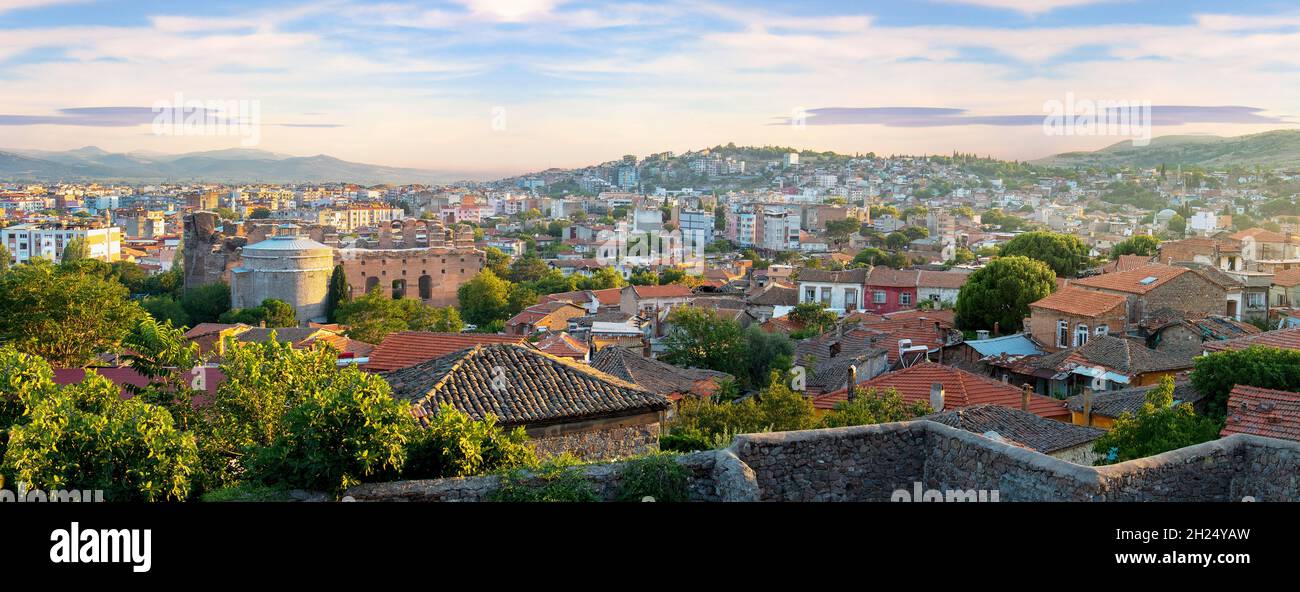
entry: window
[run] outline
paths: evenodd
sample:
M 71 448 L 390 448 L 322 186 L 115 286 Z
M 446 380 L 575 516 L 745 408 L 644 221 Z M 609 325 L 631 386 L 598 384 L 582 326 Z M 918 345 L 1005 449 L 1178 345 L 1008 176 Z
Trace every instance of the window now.
M 1104 336 L 1108 335 L 1108 326 L 1103 325 L 1096 327 L 1095 332 L 1096 336 Z
M 1075 333 L 1074 346 L 1078 347 L 1087 343 L 1089 335 L 1088 326 L 1083 324 L 1077 325 Z
M 805 291 L 805 295 L 804 302 L 814 302 L 816 299 L 816 288 L 809 287 Z
M 1067 347 L 1068 331 L 1068 324 L 1064 319 L 1057 322 L 1057 346 L 1062 348 Z
M 873 302 L 876 304 L 882 304 L 886 303 L 886 293 L 883 291 L 875 291 L 873 295 Z
M 900 295 L 900 304 L 905 305 L 910 305 L 912 301 L 912 294 L 909 292 L 902 292 Z
M 1264 294 L 1257 292 L 1247 293 L 1247 306 L 1251 308 L 1261 308 L 1265 306 Z
M 856 310 L 856 305 L 858 301 L 858 293 L 856 289 L 847 289 L 844 291 L 845 309 L 847 311 L 851 311 Z
M 821 301 L 823 304 L 830 305 L 832 298 L 832 289 L 829 287 L 822 287 L 821 290 Z

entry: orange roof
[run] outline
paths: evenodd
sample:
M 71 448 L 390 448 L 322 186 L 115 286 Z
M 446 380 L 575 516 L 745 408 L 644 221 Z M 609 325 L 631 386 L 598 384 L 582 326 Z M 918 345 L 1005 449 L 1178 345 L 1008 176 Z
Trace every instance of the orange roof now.
M 1095 317 L 1111 311 L 1126 302 L 1126 297 L 1111 293 L 1068 287 L 1030 304 L 1031 308 L 1042 308 L 1085 317 Z
M 917 286 L 921 288 L 958 289 L 964 286 L 970 274 L 958 272 L 949 272 L 931 271 L 921 270 L 917 282 Z
M 506 343 L 522 344 L 526 343 L 526 337 L 494 334 L 459 333 L 443 333 L 408 331 L 390 333 L 371 353 L 365 369 L 376 372 L 384 372 L 408 367 L 478 345 Z
M 638 298 L 663 298 L 686 297 L 692 295 L 692 288 L 681 284 L 667 284 L 669 285 L 645 286 L 631 286 Z
M 565 332 L 561 331 L 550 335 L 540 340 L 535 346 L 539 350 L 555 356 L 584 359 L 588 351 L 586 346 Z
M 1300 441 L 1300 393 L 1260 388 L 1242 385 L 1236 385 L 1231 391 L 1227 409 L 1228 416 L 1220 436 L 1226 436 L 1239 433 L 1266 437 Z
M 1252 346 L 1261 346 L 1295 350 L 1300 350 L 1300 327 L 1269 331 L 1243 337 L 1221 341 L 1208 341 L 1203 344 L 1203 349 L 1209 352 L 1214 352 L 1245 349 Z
M 1022 392 L 1020 388 L 955 368 L 931 362 L 921 362 L 908 368 L 884 374 L 858 385 L 862 389 L 895 389 L 906 403 L 929 402 L 931 385 L 937 383 L 944 387 L 944 410 L 961 408 L 981 404 L 993 404 L 1017 409 L 1021 408 Z M 1070 416 L 1065 401 L 1032 393 L 1030 397 L 1029 412 L 1042 417 L 1054 419 L 1064 419 Z M 835 403 L 847 400 L 847 388 L 816 397 L 813 402 L 815 407 L 822 409 L 832 409 Z
M 1245 238 L 1250 237 L 1259 242 L 1287 242 L 1287 236 L 1261 228 L 1256 227 L 1240 231 L 1229 236 L 1229 238 L 1236 240 L 1241 240 Z
M 1186 268 L 1160 264 L 1151 264 L 1131 270 L 1099 275 L 1073 281 L 1073 285 L 1091 288 L 1123 292 L 1135 294 L 1144 294 L 1169 281 L 1192 270 Z
M 1279 270 L 1275 272 L 1273 282 L 1274 285 L 1285 287 L 1292 287 L 1300 284 L 1300 268 L 1293 268 L 1291 269 Z

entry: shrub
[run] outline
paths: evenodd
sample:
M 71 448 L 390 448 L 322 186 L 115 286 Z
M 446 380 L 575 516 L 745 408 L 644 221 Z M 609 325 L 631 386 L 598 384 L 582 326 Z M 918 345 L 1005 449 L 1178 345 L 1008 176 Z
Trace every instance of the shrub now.
M 676 461 L 676 456 L 669 454 L 654 454 L 627 461 L 621 472 L 621 481 L 617 496 L 617 500 L 626 502 L 641 501 L 647 497 L 660 502 L 683 502 L 689 499 L 687 484 L 689 469 Z
M 500 502 L 591 502 L 600 501 L 592 486 L 575 466 L 579 463 L 569 455 L 563 455 L 554 458 L 532 471 L 517 469 L 501 475 L 499 487 L 488 496 L 489 501 Z
M 413 435 L 408 463 L 403 473 L 404 478 L 412 479 L 427 478 L 462 477 L 537 465 L 537 458 L 526 434 L 522 428 L 507 431 L 497 426 L 495 416 L 489 414 L 484 421 L 474 421 L 466 414 L 447 404 L 441 404 L 437 414 L 430 418 L 427 429 L 417 429 Z

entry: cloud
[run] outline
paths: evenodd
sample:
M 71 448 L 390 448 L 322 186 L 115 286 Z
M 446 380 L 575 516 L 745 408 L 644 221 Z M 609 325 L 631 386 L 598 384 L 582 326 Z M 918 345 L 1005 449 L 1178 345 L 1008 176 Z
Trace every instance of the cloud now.
M 62 4 L 85 3 L 91 2 L 94 0 L 0 0 L 0 13 L 26 9 L 39 8 L 49 6 Z
M 168 108 L 134 107 L 80 107 L 61 109 L 50 115 L 34 115 L 0 114 L 0 126 L 52 125 L 94 127 L 129 127 L 150 124 L 160 117 L 167 121 L 184 121 L 192 117 L 202 118 L 207 124 L 237 125 L 243 123 L 260 123 L 250 122 L 245 118 L 227 118 L 224 110 L 204 107 Z M 267 123 L 262 125 L 292 128 L 336 128 L 344 126 L 336 123 Z
M 807 109 L 806 125 L 821 126 L 852 125 L 876 125 L 915 128 L 984 125 L 989 126 L 1039 126 L 1043 124 L 1045 114 L 971 115 L 968 110 L 955 108 L 911 107 L 834 108 Z M 1151 106 L 1150 124 L 1156 126 L 1171 126 L 1198 123 L 1257 124 L 1293 124 L 1286 118 L 1261 114 L 1265 109 L 1241 106 Z M 789 125 L 793 120 L 789 117 L 782 117 L 774 125 Z M 1106 109 L 1103 113 L 1114 113 L 1115 109 Z
M 951 4 L 961 4 L 1017 11 L 1029 15 L 1038 15 L 1062 8 L 1076 7 L 1123 0 L 934 0 L 936 1 Z

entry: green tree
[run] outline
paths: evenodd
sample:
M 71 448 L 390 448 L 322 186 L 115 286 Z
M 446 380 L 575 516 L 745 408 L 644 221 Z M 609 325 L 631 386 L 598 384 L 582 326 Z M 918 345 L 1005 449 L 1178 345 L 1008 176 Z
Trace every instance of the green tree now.
M 183 331 L 172 326 L 170 322 L 161 323 L 147 316 L 137 323 L 123 340 L 124 357 L 133 369 L 149 380 L 146 386 L 126 385 L 127 390 L 144 401 L 161 406 L 170 411 L 180 429 L 188 429 L 196 419 L 191 384 L 191 370 L 200 365 L 200 350 L 199 345 L 186 339 Z
M 855 387 L 856 395 L 853 399 L 836 403 L 831 411 L 822 418 L 822 426 L 828 428 L 875 424 L 910 420 L 931 413 L 929 405 L 923 402 L 908 403 L 892 388 L 881 390 Z
M 551 269 L 544 261 L 535 255 L 529 254 L 517 259 L 511 264 L 509 280 L 516 283 L 536 281 L 544 277 Z
M 280 435 L 250 458 L 250 474 L 263 483 L 272 486 L 341 492 L 367 478 L 396 477 L 406 462 L 408 442 L 417 426 L 406 403 L 393 398 L 388 384 L 377 375 L 360 371 L 350 364 L 317 388 L 305 389 L 294 406 L 285 414 Z
M 363 296 L 343 303 L 336 312 L 337 322 L 348 326 L 347 336 L 367 343 L 380 343 L 389 333 L 406 330 L 419 331 L 460 332 L 464 326 L 458 311 L 453 307 L 438 308 L 425 305 L 419 300 L 410 298 L 396 299 L 388 298 L 378 287 Z
M 466 414 L 443 402 L 436 414 L 428 419 L 428 428 L 418 429 L 412 434 L 409 460 L 403 471 L 403 478 L 414 479 L 462 477 L 536 466 L 538 459 L 522 427 L 506 430 L 498 426 L 496 416 L 489 413 L 483 421 L 474 421 Z
M 1169 221 L 1167 224 L 1167 228 L 1170 233 L 1177 237 L 1183 236 L 1186 230 L 1187 221 L 1182 215 L 1175 214 Z
M 130 300 L 126 288 L 117 282 L 38 260 L 14 268 L 0 277 L 0 342 L 12 344 L 21 351 L 40 356 L 57 367 L 73 367 L 87 365 L 100 353 L 114 351 L 122 338 L 144 313 L 138 304 Z
M 578 283 L 578 288 L 585 290 L 600 290 L 614 288 L 620 288 L 629 284 L 618 271 L 611 267 L 602 267 L 594 272 L 591 277 L 582 278 Z
M 1126 255 L 1136 255 L 1148 257 L 1156 255 L 1159 251 L 1160 241 L 1156 238 L 1150 235 L 1135 235 L 1135 236 L 1115 244 L 1112 248 L 1110 253 L 1113 259 L 1117 259 L 1121 256 Z
M 3 462 L 4 471 L 33 490 L 78 489 L 103 490 L 110 501 L 154 501 L 186 499 L 191 492 L 191 479 L 198 466 L 195 438 L 177 429 L 168 411 L 138 399 L 121 400 L 117 386 L 91 370 L 81 383 L 60 388 L 53 384 L 51 371 L 46 363 L 7 346 L 0 349 L 0 377 L 5 398 L 14 397 L 24 409 L 21 419 L 9 426 Z
M 338 322 L 337 313 L 338 308 L 351 300 L 351 291 L 342 264 L 335 266 L 330 277 L 326 301 L 326 316 L 328 321 L 332 323 Z
M 80 261 L 88 258 L 88 249 L 84 240 L 79 238 L 75 238 L 66 243 L 63 250 L 60 263 L 66 266 L 75 264 Z
M 775 373 L 783 374 L 789 371 L 793 365 L 795 344 L 789 337 L 779 332 L 769 333 L 762 330 L 755 324 L 744 329 L 746 373 L 736 377 L 751 388 L 760 388 L 768 386 L 768 382 Z
M 836 325 L 838 318 L 835 313 L 827 309 L 824 303 L 818 302 L 804 302 L 797 305 L 788 315 L 791 320 L 801 324 L 812 334 L 820 334 L 831 329 Z
M 959 292 L 955 308 L 958 326 L 963 329 L 992 329 L 996 322 L 1002 331 L 1013 332 L 1020 330 L 1024 319 L 1029 315 L 1029 304 L 1045 297 L 1056 289 L 1056 274 L 1042 261 L 1021 256 L 995 258 L 982 268 L 972 273 Z
M 271 212 L 268 208 L 262 207 L 258 207 L 253 209 L 249 217 L 252 219 L 269 219 L 271 216 Z
M 1088 260 L 1088 247 L 1076 236 L 1043 231 L 1034 231 L 1018 235 L 1003 245 L 1000 250 L 1001 257 L 1021 256 L 1046 262 L 1059 277 L 1074 277 Z
M 190 323 L 217 322 L 222 314 L 230 310 L 231 298 L 229 286 L 223 282 L 215 282 L 195 287 L 185 292 L 179 302 L 186 312 Z
M 193 324 L 188 313 L 182 305 L 172 297 L 168 295 L 161 295 L 157 296 L 147 296 L 140 301 L 141 307 L 155 320 L 169 322 L 174 326 L 181 327 L 191 327 Z
M 504 253 L 501 249 L 489 246 L 484 249 L 486 256 L 486 268 L 491 270 L 499 277 L 508 277 L 510 270 L 510 257 Z
M 459 286 L 457 294 L 462 316 L 467 322 L 477 325 L 485 325 L 495 320 L 505 320 L 509 306 L 508 300 L 510 283 L 500 278 L 490 270 L 483 270 L 468 282 Z
M 1225 418 L 1230 391 L 1237 384 L 1269 389 L 1300 392 L 1300 351 L 1259 346 L 1254 346 L 1243 350 L 1227 351 L 1197 357 L 1191 377 L 1192 385 L 1204 396 L 1206 403 L 1206 415 L 1219 419 Z
M 1159 386 L 1147 392 L 1145 403 L 1136 414 L 1126 412 L 1117 419 L 1112 429 L 1094 443 L 1094 450 L 1100 457 L 1096 464 L 1110 464 L 1150 456 L 1216 439 L 1220 430 L 1220 423 L 1211 418 L 1197 415 L 1189 403 L 1173 404 L 1174 380 L 1166 375 Z
M 682 367 L 709 369 L 728 373 L 738 377 L 745 376 L 745 356 L 746 344 L 740 325 L 735 321 L 717 316 L 714 312 L 708 309 L 692 307 L 678 307 L 671 312 L 668 319 L 671 327 L 664 339 L 666 350 L 663 360 Z
M 289 327 L 298 327 L 298 322 L 294 308 L 288 303 L 277 299 L 269 298 L 262 301 L 260 307 L 266 311 L 265 318 L 266 326 L 274 328 Z

